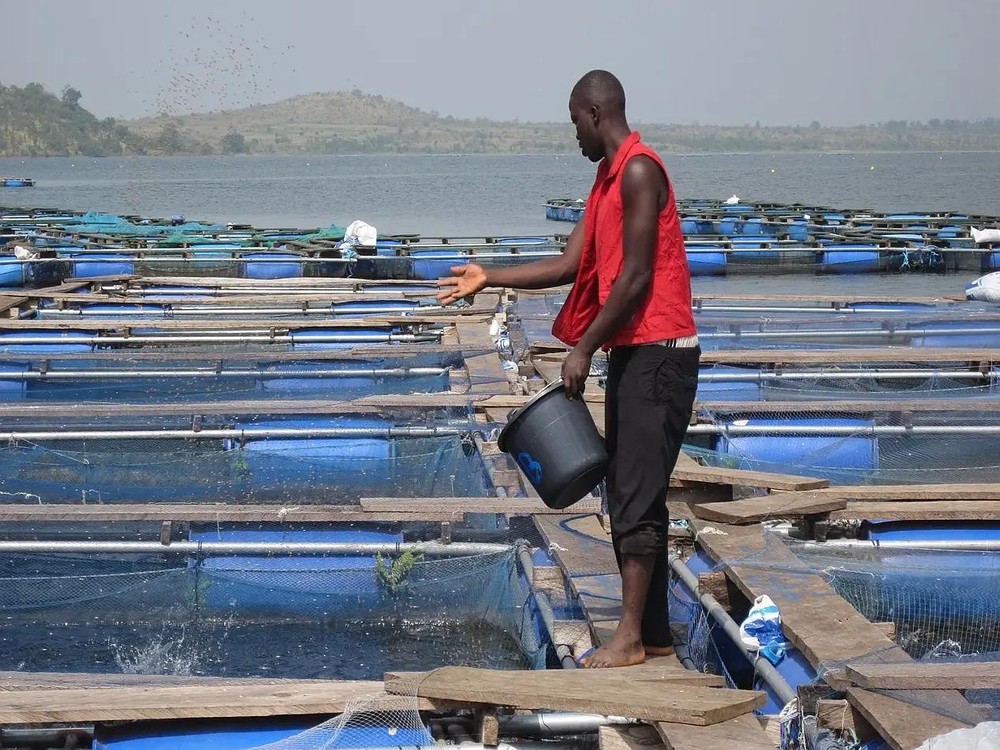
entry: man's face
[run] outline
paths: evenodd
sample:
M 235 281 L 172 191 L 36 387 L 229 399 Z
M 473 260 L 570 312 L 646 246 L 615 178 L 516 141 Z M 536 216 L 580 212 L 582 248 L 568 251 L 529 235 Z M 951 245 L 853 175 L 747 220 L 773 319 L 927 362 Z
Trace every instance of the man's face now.
M 602 145 L 596 131 L 597 112 L 595 108 L 587 105 L 571 97 L 569 104 L 570 118 L 575 127 L 577 140 L 583 155 L 593 162 L 599 162 L 603 157 Z

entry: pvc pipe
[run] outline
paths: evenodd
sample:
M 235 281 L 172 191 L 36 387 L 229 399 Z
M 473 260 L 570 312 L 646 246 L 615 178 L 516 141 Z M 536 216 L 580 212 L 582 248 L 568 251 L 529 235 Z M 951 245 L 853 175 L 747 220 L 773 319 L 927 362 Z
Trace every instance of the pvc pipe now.
M 444 543 L 435 541 L 419 542 L 234 542 L 208 541 L 173 541 L 167 544 L 155 541 L 33 540 L 0 540 L 0 552 L 72 554 L 76 553 L 111 554 L 153 554 L 174 553 L 200 557 L 233 556 L 311 555 L 342 556 L 396 555 L 406 551 L 418 552 L 429 557 L 456 557 L 501 554 L 511 551 L 511 545 L 495 543 L 474 543 L 464 542 Z
M 845 329 L 841 331 L 822 330 L 814 331 L 788 330 L 762 331 L 739 331 L 704 333 L 698 333 L 699 339 L 710 340 L 755 339 L 780 338 L 785 339 L 830 338 L 872 338 L 876 337 L 893 338 L 917 338 L 929 336 L 987 335 L 1000 333 L 1000 326 L 987 328 L 947 329 L 922 328 L 918 329 Z
M 754 435 L 829 436 L 839 436 L 843 437 L 860 436 L 949 435 L 987 435 L 1000 434 L 1000 425 L 929 425 L 899 426 L 883 425 L 867 427 L 804 425 L 740 425 L 699 424 L 687 426 L 687 435 L 720 435 L 731 436 Z
M 366 315 L 388 315 L 405 316 L 413 314 L 414 309 L 401 309 L 397 307 L 371 307 L 363 309 L 339 310 L 336 304 L 324 307 L 237 307 L 203 306 L 183 307 L 172 304 L 163 306 L 161 310 L 138 311 L 126 309 L 94 311 L 83 309 L 57 309 L 43 308 L 34 312 L 42 312 L 46 318 L 114 317 L 118 316 L 141 319 L 170 319 L 184 317 L 196 317 L 225 315 L 229 316 L 260 315 L 321 315 L 337 317 L 362 317 Z M 349 302 L 341 304 L 359 304 Z M 425 307 L 440 307 L 428 305 Z
M 886 540 L 835 539 L 822 542 L 808 540 L 795 542 L 813 551 L 859 549 L 863 550 L 880 549 L 888 549 L 942 551 L 969 551 L 992 552 L 1000 551 L 1000 540 L 982 539 L 942 540 Z
M 81 338 L 71 339 L 55 336 L 40 336 L 35 338 L 12 336 L 0 339 L 0 345 L 45 344 L 88 344 L 94 346 L 108 344 L 156 344 L 251 343 L 290 344 L 332 343 L 350 343 L 435 342 L 440 340 L 441 333 L 402 334 L 397 333 L 344 335 L 321 333 L 313 333 L 308 335 L 280 334 L 248 330 L 228 335 L 214 334 L 201 336 L 188 334 L 178 335 L 169 334 L 124 336 L 95 334 L 86 339 Z M 141 323 L 135 327 L 142 327 Z
M 557 643 L 555 639 L 555 617 L 548 596 L 543 592 L 534 590 L 533 581 L 534 564 L 526 545 L 521 545 L 518 551 L 518 560 L 526 577 L 531 584 L 532 592 L 539 610 L 540 615 L 552 642 L 557 656 L 563 669 L 577 669 L 577 664 L 568 645 Z
M 129 430 L 25 431 L 0 432 L 0 442 L 74 440 L 129 439 L 220 439 L 245 440 L 288 437 L 295 438 L 376 438 L 389 439 L 398 438 L 455 436 L 469 431 L 469 427 L 399 427 L 377 428 L 348 427 L 310 428 L 260 428 L 176 429 L 170 430 L 142 429 Z
M 0 381 L 31 380 L 88 380 L 154 378 L 193 378 L 206 377 L 214 379 L 237 378 L 274 379 L 299 378 L 356 378 L 438 376 L 450 373 L 450 368 L 430 367 L 402 368 L 329 369 L 292 370 L 284 371 L 266 371 L 258 369 L 230 370 L 219 370 L 212 368 L 203 368 L 183 370 L 87 370 L 33 371 L 18 373 L 0 373 Z
M 752 665 L 754 670 L 775 693 L 783 705 L 796 698 L 797 693 L 771 663 L 764 659 L 755 657 L 742 646 L 739 626 L 729 615 L 716 599 L 709 594 L 698 594 L 698 579 L 677 556 L 670 556 L 669 563 L 671 568 L 681 581 L 699 600 L 706 611 L 723 629 L 726 634 Z
M 596 714 L 561 712 L 542 712 L 534 713 L 506 715 L 499 717 L 499 731 L 506 736 L 528 737 L 540 737 L 579 734 L 595 732 L 602 726 L 613 725 L 629 725 L 641 723 L 640 721 L 620 716 L 608 716 Z
M 723 373 L 703 372 L 699 374 L 699 381 L 708 382 L 735 382 L 796 381 L 820 378 L 831 380 L 851 380 L 872 377 L 888 380 L 940 377 L 955 379 L 992 380 L 1000 377 L 1000 373 L 965 370 L 946 371 L 942 370 L 910 370 L 902 369 L 846 371 L 842 370 L 820 370 L 804 372 L 767 372 Z

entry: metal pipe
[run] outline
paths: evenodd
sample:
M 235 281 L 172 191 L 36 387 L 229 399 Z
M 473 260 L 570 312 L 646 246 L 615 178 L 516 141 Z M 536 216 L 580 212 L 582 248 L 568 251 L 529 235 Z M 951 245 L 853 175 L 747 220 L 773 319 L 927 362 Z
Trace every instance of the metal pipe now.
M 810 550 L 838 550 L 861 549 L 865 550 L 878 549 L 896 550 L 963 551 L 995 552 L 1000 550 L 1000 539 L 931 540 L 926 540 L 833 539 L 822 542 L 807 540 L 794 542 Z
M 402 368 L 325 369 L 293 370 L 286 371 L 251 369 L 218 370 L 211 368 L 202 368 L 182 370 L 76 370 L 12 372 L 0 372 L 0 381 L 35 380 L 43 381 L 54 380 L 87 380 L 157 378 L 167 379 L 208 377 L 214 379 L 237 378 L 274 379 L 328 378 L 441 376 L 449 373 L 451 368 L 435 367 L 426 367 Z
M 94 311 L 82 309 L 51 309 L 45 308 L 35 311 L 42 314 L 41 319 L 72 318 L 95 318 L 124 317 L 142 319 L 202 318 L 209 316 L 281 315 L 296 316 L 320 315 L 336 317 L 363 317 L 367 315 L 395 315 L 405 317 L 413 314 L 420 306 L 415 306 L 404 308 L 386 306 L 363 309 L 339 310 L 337 306 L 317 307 L 231 307 L 209 306 L 188 308 L 176 306 L 164 306 L 160 309 L 140 310 L 121 309 Z M 436 305 L 425 305 L 425 307 L 439 307 Z
M 818 378 L 829 380 L 851 380 L 870 377 L 886 380 L 894 380 L 920 378 L 943 377 L 955 379 L 990 380 L 1000 378 L 1000 373 L 965 370 L 946 371 L 942 370 L 913 370 L 899 369 L 877 370 L 821 370 L 803 372 L 770 372 L 764 371 L 740 373 L 716 373 L 703 371 L 699 375 L 699 382 L 756 382 L 785 380 L 789 381 L 810 380 Z
M 506 736 L 527 737 L 541 737 L 579 734 L 595 732 L 602 726 L 613 725 L 629 725 L 641 723 L 638 720 L 620 716 L 608 716 L 596 714 L 561 712 L 542 712 L 536 713 L 505 715 L 499 717 L 499 732 Z
M 957 336 L 974 334 L 983 335 L 1000 333 L 1000 326 L 984 328 L 946 329 L 922 328 L 891 330 L 893 329 L 845 329 L 841 331 L 822 330 L 814 331 L 787 330 L 767 331 L 739 331 L 698 333 L 699 339 L 710 340 L 760 339 L 777 338 L 785 339 L 832 338 L 873 338 L 878 337 L 891 338 L 918 338 L 928 336 Z
M 470 430 L 471 426 L 451 427 L 397 427 L 375 428 L 352 427 L 306 428 L 263 428 L 167 429 L 104 430 L 20 431 L 0 432 L 0 442 L 25 442 L 69 440 L 134 439 L 229 439 L 238 441 L 269 438 L 380 438 L 385 439 L 423 437 L 435 437 L 459 435 Z
M 987 435 L 1000 434 L 1000 425 L 919 425 L 909 426 L 879 425 L 867 427 L 806 425 L 797 426 L 793 424 L 767 426 L 763 425 L 715 424 L 698 424 L 687 427 L 687 435 L 718 435 L 733 436 L 752 435 L 799 436 L 862 437 L 917 435 Z
M 0 540 L 0 551 L 12 553 L 49 553 L 138 554 L 142 555 L 172 553 L 202 557 L 229 556 L 284 556 L 307 555 L 343 556 L 396 555 L 408 551 L 418 552 L 429 557 L 453 557 L 502 554 L 511 552 L 509 544 L 460 542 L 446 543 L 434 541 L 418 542 L 261 542 L 183 541 L 173 541 L 165 545 L 159 541 L 31 540 Z
M 49 335 L 36 337 L 11 336 L 0 338 L 1 345 L 39 344 L 85 344 L 93 346 L 112 344 L 153 344 L 252 343 L 287 344 L 322 343 L 350 343 L 435 342 L 440 340 L 441 333 L 402 334 L 394 333 L 345 335 L 341 334 L 313 333 L 306 335 L 294 333 L 280 334 L 247 330 L 227 335 L 216 334 L 199 336 L 190 334 L 178 335 L 167 334 L 122 336 L 118 335 L 92 335 L 86 338 L 69 338 Z
M 90 747 L 93 739 L 93 726 L 65 727 L 56 728 L 38 727 L 8 728 L 0 727 L 0 748 L 34 748 L 45 749 L 49 748 Z
M 743 648 L 738 624 L 734 621 L 714 597 L 706 593 L 699 595 L 698 579 L 677 556 L 670 556 L 669 563 L 671 568 L 681 581 L 698 599 L 710 617 L 715 620 L 752 665 L 754 670 L 775 693 L 783 705 L 796 698 L 798 694 L 767 659 L 757 658 Z
M 566 644 L 560 644 L 555 641 L 555 617 L 548 596 L 543 592 L 535 590 L 533 584 L 533 578 L 534 564 L 526 545 L 521 545 L 518 551 L 518 560 L 531 586 L 542 621 L 552 641 L 556 654 L 563 669 L 577 669 L 577 664 L 573 656 L 571 648 Z

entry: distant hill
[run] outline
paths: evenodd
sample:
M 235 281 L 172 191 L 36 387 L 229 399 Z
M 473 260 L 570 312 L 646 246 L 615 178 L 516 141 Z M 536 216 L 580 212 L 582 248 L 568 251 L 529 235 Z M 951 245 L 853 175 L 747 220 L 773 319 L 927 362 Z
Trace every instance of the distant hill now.
M 67 155 L 104 156 L 143 152 L 146 146 L 127 127 L 110 118 L 99 120 L 79 104 L 82 93 L 68 86 L 59 97 L 46 91 L 40 84 L 30 83 L 22 88 L 0 85 L 0 156 L 44 156 Z
M 368 95 L 359 91 L 310 94 L 238 110 L 145 118 L 123 123 L 110 118 L 99 120 L 80 105 L 81 92 L 67 87 L 58 98 L 34 82 L 22 88 L 0 86 L 0 156 L 172 154 L 475 153 L 575 153 L 577 149 L 570 123 L 520 123 L 446 117 L 379 96 Z M 823 127 L 818 121 L 805 126 L 635 124 L 642 132 L 645 140 L 660 151 L 673 153 L 883 151 L 1000 151 L 1000 118 L 974 122 L 934 119 L 926 123 L 899 121 L 849 127 Z
M 565 152 L 575 149 L 575 142 L 568 124 L 523 125 L 480 120 L 462 120 L 427 112 L 381 96 L 366 95 L 356 90 L 352 92 L 315 93 L 245 109 L 171 117 L 162 116 L 131 121 L 128 127 L 152 141 L 177 139 L 192 151 L 242 152 L 264 154 L 405 152 L 428 153 L 498 153 Z
M 264 154 L 405 152 L 414 153 L 574 153 L 577 148 L 570 123 L 528 123 L 459 119 L 421 110 L 397 101 L 355 92 L 315 93 L 245 109 L 171 117 L 146 118 L 128 123 L 131 129 L 162 149 L 201 153 L 219 152 Z M 849 127 L 824 127 L 816 121 L 807 126 L 637 124 L 645 139 L 660 151 L 677 153 L 886 150 L 1000 151 L 1000 118 L 976 122 L 934 119 L 926 123 L 899 121 Z

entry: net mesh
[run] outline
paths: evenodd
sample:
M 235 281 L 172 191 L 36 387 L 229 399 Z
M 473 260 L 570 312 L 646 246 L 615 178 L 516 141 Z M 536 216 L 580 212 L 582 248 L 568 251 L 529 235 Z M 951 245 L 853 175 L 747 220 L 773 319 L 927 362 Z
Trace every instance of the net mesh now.
M 467 665 L 500 668 L 544 668 L 548 641 L 534 609 L 528 584 L 516 562 L 516 546 L 509 551 L 450 558 L 429 558 L 407 553 L 384 559 L 374 556 L 229 558 L 136 560 L 69 556 L 13 556 L 5 558 L 0 583 L 0 617 L 4 618 L 2 669 L 41 671 L 98 671 L 155 674 L 208 674 L 225 676 L 336 677 L 342 679 L 380 679 L 384 671 L 424 669 L 461 657 Z
M 765 409 L 734 412 L 714 404 L 699 411 L 699 422 L 721 427 L 715 434 L 689 434 L 684 448 L 708 465 L 825 478 L 836 484 L 927 484 L 957 482 L 1000 482 L 1000 443 L 994 439 L 1000 427 L 1000 415 L 988 410 L 920 411 L 890 410 L 853 413 L 782 410 L 778 412 Z M 753 429 L 754 434 L 724 434 L 727 426 Z

